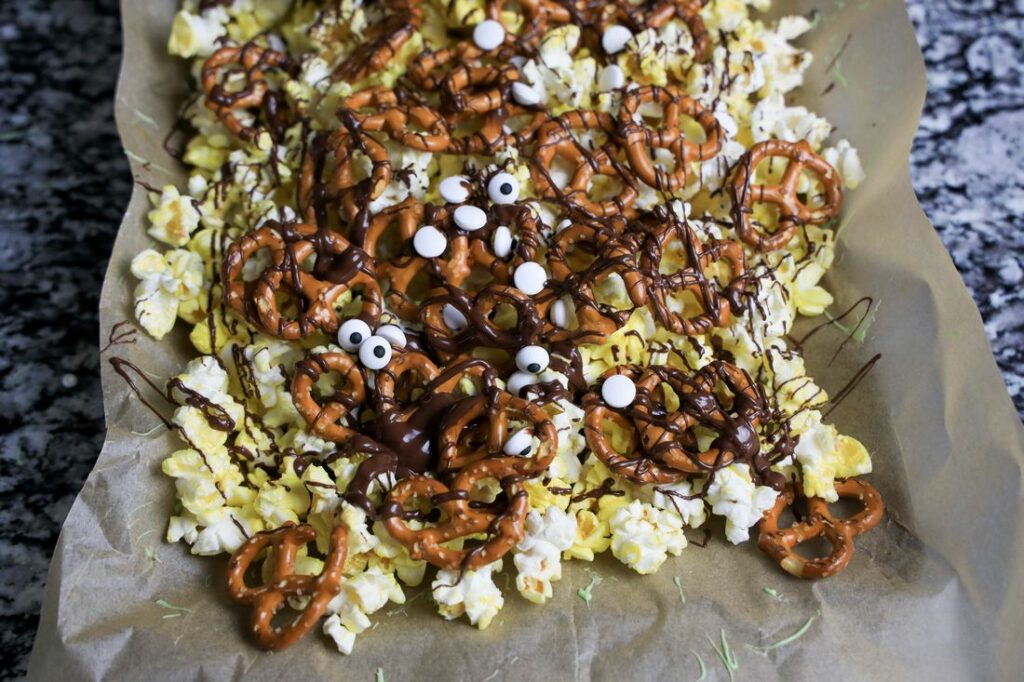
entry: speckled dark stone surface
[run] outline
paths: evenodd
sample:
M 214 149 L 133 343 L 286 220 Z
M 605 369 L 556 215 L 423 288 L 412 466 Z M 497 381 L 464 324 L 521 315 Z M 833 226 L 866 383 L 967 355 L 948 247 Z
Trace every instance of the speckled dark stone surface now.
M 119 61 L 120 36 L 116 3 L 112 0 L 19 1 L 0 5 L 0 242 L 0 514 L 0 679 L 22 677 L 34 634 L 47 565 L 63 519 L 93 463 L 103 439 L 97 351 L 97 303 L 106 261 L 132 182 L 113 127 L 112 102 Z M 913 154 L 914 182 L 922 201 L 980 307 L 997 358 L 1019 409 L 1024 410 L 1024 294 L 1024 114 L 1024 0 L 908 0 L 929 67 L 929 100 Z

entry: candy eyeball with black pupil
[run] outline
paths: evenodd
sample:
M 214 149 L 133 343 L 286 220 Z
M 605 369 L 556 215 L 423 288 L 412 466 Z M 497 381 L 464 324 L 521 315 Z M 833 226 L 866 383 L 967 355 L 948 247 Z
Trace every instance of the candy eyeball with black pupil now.
M 357 318 L 346 320 L 340 327 L 338 333 L 338 340 L 339 344 L 345 351 L 352 352 L 358 351 L 362 343 L 373 334 L 368 324 L 362 320 Z
M 359 359 L 362 364 L 369 369 L 374 370 L 379 370 L 384 368 L 390 361 L 392 357 L 392 349 L 391 344 L 385 337 L 373 335 L 367 338 L 359 348 Z
M 515 359 L 516 365 L 521 371 L 533 374 L 537 374 L 545 370 L 548 366 L 550 362 L 550 358 L 549 354 L 543 347 L 535 345 L 530 345 L 524 347 L 517 352 Z
M 529 455 L 533 447 L 533 435 L 530 430 L 525 428 L 517 431 L 508 438 L 503 446 L 503 450 L 506 455 L 515 456 L 525 456 Z
M 399 326 L 391 324 L 385 324 L 377 328 L 375 335 L 384 338 L 390 342 L 393 347 L 400 348 L 404 348 L 407 343 L 407 339 L 405 333 Z
M 519 195 L 519 186 L 518 182 L 514 176 L 506 172 L 498 172 L 488 181 L 488 194 L 491 200 L 499 204 L 507 204 L 515 202 Z

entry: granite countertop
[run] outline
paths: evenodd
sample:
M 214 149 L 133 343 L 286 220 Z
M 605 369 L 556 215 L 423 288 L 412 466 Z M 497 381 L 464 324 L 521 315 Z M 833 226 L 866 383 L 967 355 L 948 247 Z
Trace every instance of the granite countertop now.
M 112 105 L 120 55 L 120 31 L 116 0 L 69 0 L 59 3 L 24 0 L 0 6 L 0 213 L 0 383 L 0 555 L 6 558 L 0 566 L 0 680 L 23 676 L 31 647 L 48 563 L 64 517 L 100 450 L 104 429 L 98 372 L 98 298 L 107 258 L 132 184 L 113 124 Z M 1024 154 L 1024 0 L 907 0 L 929 68 L 929 98 L 913 152 L 913 178 L 918 194 L 980 308 L 998 362 L 1019 410 L 1024 410 Z

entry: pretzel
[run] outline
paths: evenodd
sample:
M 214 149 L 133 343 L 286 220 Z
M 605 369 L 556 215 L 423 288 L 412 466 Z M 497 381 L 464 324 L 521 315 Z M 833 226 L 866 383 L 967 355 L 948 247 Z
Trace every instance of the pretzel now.
M 473 261 L 469 246 L 470 237 L 451 226 L 451 212 L 446 209 L 433 209 L 428 216 L 421 203 L 411 197 L 400 204 L 384 209 L 372 218 L 365 233 L 359 236 L 369 254 L 375 258 L 381 258 L 381 242 L 390 229 L 397 228 L 401 250 L 378 264 L 381 279 L 389 281 L 389 288 L 386 299 L 390 309 L 403 319 L 414 320 L 420 315 L 421 302 L 414 300 L 411 289 L 419 275 L 426 273 L 435 285 L 439 280 L 456 287 L 461 286 L 471 273 Z M 448 235 L 448 245 L 444 255 L 428 259 L 418 255 L 412 248 L 412 240 L 417 230 L 425 224 L 433 225 Z
M 656 86 L 647 86 L 628 92 L 624 97 L 620 112 L 620 134 L 624 140 L 625 150 L 631 168 L 639 179 L 658 190 L 673 192 L 684 188 L 688 182 L 689 167 L 693 162 L 710 160 L 719 153 L 721 145 L 721 133 L 719 124 L 712 111 L 706 108 L 694 98 L 681 95 L 672 88 L 663 88 Z M 642 104 L 652 102 L 660 103 L 663 112 L 661 128 L 651 130 L 639 119 L 638 112 Z M 705 142 L 695 143 L 687 140 L 680 129 L 679 118 L 681 114 L 694 119 L 705 132 Z M 648 149 L 660 148 L 669 149 L 675 158 L 675 169 L 670 172 L 655 166 Z
M 557 450 L 557 431 L 547 414 L 537 405 L 503 391 L 495 390 L 489 393 L 481 393 L 461 401 L 448 412 L 441 426 L 439 444 L 440 460 L 437 469 L 442 472 L 462 469 L 471 464 L 503 453 L 503 446 L 509 434 L 509 420 L 523 421 L 540 442 L 537 453 L 529 457 L 512 457 L 513 465 L 519 473 L 532 476 L 541 474 L 551 462 Z M 487 435 L 484 443 L 475 443 L 473 437 L 477 430 L 482 428 Z
M 382 514 L 388 533 L 407 548 L 412 559 L 427 561 L 440 569 L 472 571 L 496 561 L 521 541 L 525 534 L 525 519 L 530 505 L 515 459 L 507 457 L 476 462 L 458 473 L 450 487 L 435 479 L 419 476 L 399 481 L 389 494 Z M 468 498 L 478 482 L 488 478 L 498 479 L 506 499 L 506 507 L 500 511 L 473 506 Z M 442 520 L 435 525 L 416 529 L 408 527 L 407 518 L 423 518 L 422 511 L 406 509 L 406 504 L 415 500 L 428 503 L 442 512 Z M 471 549 L 457 549 L 443 546 L 453 540 L 464 539 L 484 533 L 489 536 L 482 544 Z
M 538 254 L 542 238 L 539 229 L 539 222 L 533 211 L 523 204 L 496 204 L 488 208 L 490 219 L 484 228 L 469 233 L 469 252 L 473 264 L 487 268 L 495 283 L 506 284 L 511 283 L 512 273 L 515 267 L 527 261 L 533 261 Z M 505 257 L 499 257 L 494 253 L 491 241 L 495 230 L 499 224 L 516 230 L 516 242 L 511 254 Z
M 342 101 L 341 108 L 352 112 L 359 124 L 359 129 L 365 132 L 384 132 L 395 142 L 420 151 L 439 152 L 447 151 L 450 141 L 450 130 L 447 122 L 440 113 L 427 105 L 404 101 L 391 89 L 378 86 L 356 92 Z
M 258 645 L 264 650 L 279 650 L 289 647 L 303 637 L 319 620 L 332 600 L 341 590 L 342 572 L 347 554 L 347 531 L 343 525 L 336 525 L 331 532 L 330 549 L 320 576 L 295 574 L 294 567 L 298 551 L 317 538 L 313 527 L 305 524 L 296 526 L 287 521 L 284 526 L 275 530 L 260 532 L 246 540 L 233 555 L 228 566 L 227 575 L 228 593 L 235 602 L 252 607 L 251 627 Z M 267 549 L 272 552 L 265 559 L 273 562 L 267 582 L 259 587 L 248 587 L 245 583 L 245 575 L 258 555 Z M 309 598 L 306 605 L 290 624 L 276 628 L 272 623 L 273 618 L 291 599 Z
M 727 326 L 730 314 L 730 303 L 719 294 L 718 282 L 704 272 L 717 261 L 728 264 L 730 275 L 726 291 L 740 291 L 746 281 L 745 257 L 742 246 L 738 242 L 713 240 L 707 245 L 701 244 L 692 229 L 684 225 L 670 223 L 656 235 L 658 261 L 664 249 L 677 235 L 687 252 L 690 268 L 671 274 L 661 274 L 659 270 L 660 262 L 651 261 L 651 250 L 645 250 L 641 260 L 641 269 L 644 273 L 651 306 L 659 321 L 671 332 L 691 336 L 705 334 L 713 328 Z M 688 291 L 700 306 L 702 311 L 688 316 L 669 307 L 669 296 L 680 295 Z
M 796 232 L 799 224 L 823 224 L 836 216 L 841 208 L 843 196 L 840 175 L 828 162 L 813 152 L 806 140 L 795 143 L 779 140 L 769 140 L 754 145 L 736 164 L 730 188 L 736 229 L 741 239 L 749 245 L 763 252 L 776 250 L 785 247 Z M 824 191 L 824 205 L 818 208 L 809 208 L 796 194 L 801 173 L 807 169 L 814 171 L 821 181 Z M 751 185 L 752 178 L 762 160 L 777 157 L 789 159 L 780 185 Z M 774 203 L 780 211 L 779 228 L 774 234 L 768 234 L 754 224 L 751 216 L 753 203 Z
M 864 509 L 848 519 L 839 519 L 832 516 L 827 502 L 819 497 L 806 497 L 807 515 L 789 528 L 779 529 L 780 517 L 787 507 L 791 507 L 799 496 L 792 485 L 787 486 L 777 500 L 773 508 L 767 511 L 759 524 L 758 546 L 790 574 L 800 578 L 813 579 L 833 576 L 847 566 L 854 552 L 854 538 L 876 526 L 884 514 L 884 504 L 878 490 L 859 478 L 835 482 L 835 489 L 840 499 L 855 499 L 863 505 Z M 824 558 L 806 559 L 795 551 L 796 546 L 819 537 L 824 538 L 832 547 L 832 553 Z
M 265 70 L 275 68 L 294 71 L 294 64 L 288 55 L 250 42 L 241 47 L 229 46 L 220 48 L 207 59 L 202 68 L 201 81 L 207 108 L 212 110 L 231 133 L 246 140 L 253 140 L 259 130 L 254 126 L 247 126 L 235 115 L 237 110 L 255 109 L 263 106 L 268 95 L 269 86 L 265 78 Z M 229 92 L 226 86 L 226 78 L 221 71 L 231 72 L 231 66 L 241 66 L 245 76 L 246 86 L 236 92 Z
M 632 214 L 631 207 L 639 195 L 635 179 L 614 157 L 614 148 L 604 147 L 592 152 L 572 136 L 573 130 L 600 130 L 610 133 L 615 131 L 614 121 L 607 114 L 591 111 L 572 111 L 543 126 L 538 131 L 531 172 L 535 190 L 544 198 L 558 201 L 590 216 L 605 217 L 622 214 Z M 588 197 L 595 174 L 619 178 L 623 186 L 617 195 L 607 200 L 595 201 Z M 560 190 L 551 179 L 551 172 L 557 156 L 568 161 L 575 169 L 566 187 Z
M 573 20 L 573 12 L 585 11 L 585 3 L 575 2 L 571 4 L 583 6 L 571 9 L 565 6 L 570 2 L 561 3 L 556 0 L 518 0 L 519 10 L 517 15 L 522 17 L 522 23 L 516 36 L 518 40 L 527 43 L 534 43 L 552 27 L 568 23 Z M 506 0 L 487 0 L 485 9 L 487 17 L 493 20 L 502 21 L 502 13 L 506 8 Z M 510 26 L 504 28 L 511 30 Z
M 638 3 L 634 0 L 613 0 L 602 9 L 598 24 L 600 31 L 612 23 L 623 23 L 636 32 L 649 28 L 660 28 L 674 18 L 678 18 L 686 24 L 693 42 L 695 54 L 694 59 L 698 62 L 706 61 L 710 55 L 711 49 L 710 37 L 700 13 L 703 4 L 702 0 L 648 0 Z
M 423 16 L 419 0 L 382 0 L 378 3 L 388 13 L 382 21 L 372 26 L 368 32 L 369 40 L 360 44 L 335 70 L 333 75 L 337 78 L 350 82 L 358 81 L 385 69 L 391 61 L 421 26 Z
M 422 53 L 409 64 L 408 75 L 410 80 L 419 87 L 427 91 L 440 91 L 444 102 L 458 113 L 484 114 L 499 109 L 505 100 L 503 92 L 513 82 L 519 80 L 519 73 L 516 67 L 507 61 L 515 45 L 513 36 L 506 36 L 506 42 L 494 50 L 486 51 L 469 41 L 458 43 L 453 46 L 434 52 L 426 51 Z M 493 60 L 497 64 L 484 64 Z
M 611 471 L 641 485 L 652 484 L 666 484 L 676 482 L 686 477 L 686 473 L 656 463 L 643 453 L 638 430 L 627 416 L 603 402 L 598 392 L 589 393 L 583 397 L 584 416 L 584 433 L 589 447 L 596 457 L 608 466 Z M 604 433 L 604 421 L 609 421 L 629 434 L 630 442 L 624 454 L 615 450 Z M 642 369 L 635 365 L 623 365 L 611 369 L 601 376 L 601 381 L 613 375 L 624 375 L 635 382 L 642 375 Z
M 472 346 L 479 346 L 511 350 L 541 339 L 544 331 L 543 308 L 539 308 L 533 299 L 514 287 L 492 284 L 473 295 L 457 290 L 450 286 L 436 288 L 420 308 L 420 320 L 423 324 L 426 340 L 434 350 L 444 357 L 450 357 Z M 500 304 L 509 305 L 516 309 L 517 318 L 515 327 L 508 329 L 501 328 L 492 317 Z M 467 319 L 468 325 L 462 330 L 451 330 L 444 320 L 444 307 L 451 304 Z
M 224 296 L 226 304 L 269 335 L 288 340 L 303 338 L 318 329 L 330 334 L 336 332 L 339 324 L 334 303 L 345 292 L 361 287 L 363 300 L 361 316 L 372 321 L 380 316 L 382 294 L 374 275 L 372 262 L 366 254 L 336 233 L 321 231 L 308 224 L 285 225 L 272 220 L 267 226 L 245 236 L 229 248 L 222 261 L 222 279 L 225 289 Z M 238 280 L 248 259 L 263 248 L 271 250 L 272 262 L 253 282 L 243 282 Z M 281 291 L 296 297 L 299 310 L 295 317 L 287 318 L 279 309 L 278 295 Z M 305 271 L 301 265 L 313 256 L 317 257 L 312 271 Z
M 356 409 L 366 401 L 366 384 L 359 365 L 351 356 L 342 352 L 329 352 L 318 354 L 312 354 L 296 364 L 291 387 L 292 399 L 297 410 L 309 426 L 311 433 L 341 445 L 358 434 L 358 430 L 342 424 L 341 420 L 347 417 L 350 421 Z M 325 404 L 321 404 L 313 395 L 313 387 L 322 377 L 332 371 L 341 375 L 344 381 L 344 387 L 332 394 Z
M 377 199 L 384 191 L 391 181 L 393 173 L 392 165 L 386 147 L 366 132 L 359 129 L 358 121 L 347 116 L 345 110 L 340 110 L 339 117 L 345 125 L 332 133 L 328 139 L 328 148 L 333 151 L 335 163 L 335 172 L 331 182 L 331 188 L 337 196 L 343 195 L 347 190 L 354 190 L 361 184 L 367 187 L 359 191 L 369 200 Z M 372 166 L 371 177 L 357 183 L 355 179 L 355 151 L 361 152 L 370 159 Z

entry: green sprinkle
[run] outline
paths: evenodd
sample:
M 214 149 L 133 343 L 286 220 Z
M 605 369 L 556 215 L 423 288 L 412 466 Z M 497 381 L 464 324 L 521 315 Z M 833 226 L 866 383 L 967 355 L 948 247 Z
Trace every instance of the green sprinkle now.
M 673 580 L 677 588 L 680 600 L 683 605 L 686 601 L 681 582 L 681 576 L 675 576 Z
M 710 636 L 705 632 L 705 636 L 707 640 L 721 660 L 728 673 L 730 680 L 734 680 L 734 674 L 738 667 L 738 661 L 729 646 L 724 630 L 723 628 L 720 633 L 721 643 L 721 647 L 717 646 Z
M 148 559 L 154 562 L 161 563 L 163 562 L 157 555 L 153 547 L 147 547 L 145 550 L 145 554 Z
M 698 677 L 696 682 L 700 682 L 705 679 L 707 672 L 705 664 L 702 658 L 698 653 L 691 649 L 690 652 L 696 659 L 699 667 L 700 676 Z
M 164 619 L 178 618 L 183 614 L 175 612 L 177 613 L 173 613 L 165 614 L 161 617 Z
M 842 73 L 840 61 L 837 59 L 832 68 L 831 72 L 837 84 L 845 88 L 849 85 L 844 74 Z
M 783 602 L 784 598 L 778 591 L 771 587 L 763 587 L 764 594 L 765 593 L 773 599 L 779 602 Z
M 590 582 L 585 588 L 580 588 L 577 592 L 578 596 L 587 604 L 588 609 L 593 598 L 593 589 L 603 581 L 602 577 L 594 572 L 591 576 Z
M 382 668 L 378 667 L 376 670 L 375 679 L 376 682 L 384 682 L 385 678 L 384 677 L 384 672 Z
M 182 613 L 193 613 L 192 609 L 185 607 L 177 606 L 170 603 L 163 599 L 159 599 L 154 602 L 159 606 L 159 607 L 170 610 L 176 611 Z
M 762 647 L 753 647 L 759 652 L 764 653 L 787 645 L 797 640 L 804 635 L 815 621 L 821 615 L 819 610 L 815 614 L 808 618 L 806 622 L 794 633 L 772 644 Z

